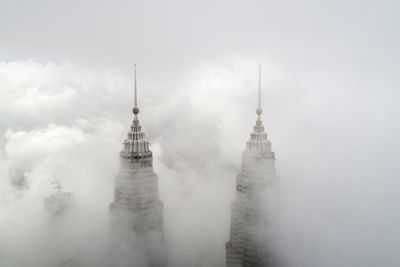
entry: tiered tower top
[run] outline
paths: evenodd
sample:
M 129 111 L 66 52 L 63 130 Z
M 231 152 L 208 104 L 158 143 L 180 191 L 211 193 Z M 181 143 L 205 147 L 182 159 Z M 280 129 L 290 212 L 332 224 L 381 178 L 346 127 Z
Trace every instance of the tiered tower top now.
M 247 142 L 246 147 L 246 152 L 254 152 L 262 154 L 262 155 L 271 158 L 275 158 L 274 153 L 271 149 L 271 142 L 267 139 L 268 136 L 266 132 L 264 132 L 264 127 L 262 123 L 261 116 L 262 112 L 261 105 L 261 65 L 259 65 L 259 73 L 258 96 L 258 106 L 256 110 L 257 117 L 256 124 L 253 128 L 253 132 L 250 134 L 250 138 Z
M 151 157 L 153 153 L 149 149 L 149 142 L 145 138 L 145 133 L 142 132 L 138 117 L 139 109 L 137 103 L 137 88 L 136 67 L 135 63 L 134 76 L 134 107 L 132 111 L 134 115 L 134 118 L 131 125 L 130 130 L 127 134 L 127 138 L 123 141 L 123 151 L 121 151 L 121 157 L 125 158 L 134 159 L 141 159 Z

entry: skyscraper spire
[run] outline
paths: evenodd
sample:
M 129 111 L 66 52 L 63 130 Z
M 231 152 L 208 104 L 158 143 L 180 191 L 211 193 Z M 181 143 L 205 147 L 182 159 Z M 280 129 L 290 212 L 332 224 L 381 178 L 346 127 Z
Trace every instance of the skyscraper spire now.
M 134 64 L 134 106 L 133 111 L 134 115 L 137 115 L 139 113 L 139 109 L 137 105 L 137 85 L 136 68 L 136 64 Z
M 261 63 L 259 66 L 259 77 L 258 94 L 258 107 L 256 111 L 256 112 L 259 117 L 262 113 L 261 104 Z

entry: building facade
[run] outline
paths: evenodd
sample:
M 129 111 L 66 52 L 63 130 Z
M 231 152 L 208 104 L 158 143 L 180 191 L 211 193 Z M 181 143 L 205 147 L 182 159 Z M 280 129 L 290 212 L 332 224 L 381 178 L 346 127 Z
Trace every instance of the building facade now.
M 163 205 L 159 198 L 158 189 L 158 177 L 153 170 L 153 162 L 152 153 L 149 148 L 149 143 L 145 138 L 145 133 L 142 132 L 138 117 L 139 109 L 137 105 L 137 97 L 136 64 L 135 67 L 135 83 L 134 106 L 133 110 L 134 118 L 131 126 L 126 138 L 123 143 L 123 149 L 120 153 L 120 170 L 115 180 L 114 200 L 110 205 L 111 218 L 114 231 L 119 232 L 121 236 L 134 234 L 135 253 L 139 253 L 142 258 L 144 258 L 143 265 L 153 267 L 166 266 L 166 259 L 164 242 L 163 223 Z
M 230 239 L 226 244 L 226 258 L 228 267 L 269 267 L 276 266 L 275 259 L 273 252 L 273 244 L 271 230 L 272 223 L 271 222 L 275 204 L 277 177 L 275 173 L 275 155 L 271 148 L 271 143 L 268 139 L 261 118 L 262 111 L 261 106 L 261 67 L 259 77 L 257 119 L 249 140 L 247 141 L 246 148 L 242 155 L 242 166 L 241 171 L 237 177 L 236 186 L 236 196 L 231 208 L 231 220 Z

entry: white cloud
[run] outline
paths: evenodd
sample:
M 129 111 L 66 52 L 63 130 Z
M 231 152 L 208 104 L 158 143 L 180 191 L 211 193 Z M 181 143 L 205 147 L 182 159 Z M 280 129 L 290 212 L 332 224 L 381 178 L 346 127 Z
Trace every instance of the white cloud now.
M 384 131 L 373 128 L 376 109 L 369 109 L 370 100 L 359 102 L 357 91 L 350 86 L 333 90 L 335 82 L 320 90 L 327 83 L 325 74 L 314 80 L 304 77 L 296 77 L 267 65 L 263 89 L 263 120 L 277 156 L 278 172 L 282 179 L 283 200 L 281 229 L 285 234 L 282 246 L 292 262 L 305 266 L 352 266 L 365 262 L 365 258 L 348 258 L 345 253 L 380 253 L 369 262 L 379 262 L 380 256 L 390 254 L 391 264 L 399 259 L 383 249 L 385 240 L 389 240 L 392 247 L 397 241 L 391 235 L 398 214 L 392 208 L 383 213 L 381 206 L 393 207 L 396 168 L 391 159 L 396 150 L 381 140 Z M 0 177 L 1 207 L 2 229 L 18 229 L 19 234 L 4 232 L 0 244 L 6 254 L 0 257 L 12 263 L 25 263 L 16 254 L 37 257 L 33 263 L 43 267 L 45 250 L 34 250 L 29 247 L 44 234 L 42 201 L 52 190 L 49 182 L 53 172 L 59 177 L 65 190 L 73 192 L 81 205 L 78 226 L 70 243 L 79 247 L 91 238 L 99 238 L 98 246 L 91 251 L 91 256 L 104 249 L 108 215 L 107 207 L 113 192 L 113 177 L 118 171 L 118 155 L 124 134 L 131 120 L 132 78 L 130 74 L 116 74 L 115 70 L 91 70 L 70 64 L 41 63 L 30 60 L 0 64 L 0 82 L 6 103 L 0 116 L 5 119 L 2 127 Z M 240 156 L 255 120 L 257 85 L 257 62 L 250 60 L 238 60 L 229 65 L 211 64 L 184 71 L 174 86 L 152 82 L 156 77 L 139 74 L 139 93 L 140 121 L 153 146 L 155 171 L 159 175 L 161 198 L 165 206 L 165 226 L 170 244 L 170 259 L 174 266 L 187 266 L 194 262 L 209 266 L 222 265 L 224 258 L 224 243 L 228 237 L 230 205 L 234 191 L 234 181 L 240 167 Z M 20 105 L 33 112 L 28 124 L 24 113 L 18 114 L 12 108 Z M 27 183 L 23 190 L 18 190 L 9 183 L 10 179 L 22 179 Z M 360 240 L 372 241 L 372 236 L 367 233 L 378 232 L 371 245 L 361 245 Z M 384 178 L 377 180 L 379 167 L 385 163 Z M 97 220 L 100 227 L 91 229 L 88 225 Z M 374 211 L 388 221 L 375 220 Z M 351 217 L 356 210 L 361 210 L 357 218 Z M 386 120 L 379 120 L 381 126 L 387 126 Z M 23 236 L 36 229 L 36 234 Z M 70 246 L 66 251 L 76 253 Z M 380 117 L 387 111 L 379 110 Z M 369 206 L 370 213 L 362 210 Z M 350 238 L 355 232 L 358 237 Z
M 41 91 L 41 89 L 37 87 L 28 87 L 21 97 L 11 100 L 9 107 L 11 112 L 21 115 L 26 115 L 29 119 L 32 115 L 35 116 L 43 116 L 49 114 L 58 112 L 64 110 L 69 106 L 69 102 L 78 94 L 75 90 L 71 88 L 65 88 L 56 93 L 49 93 Z

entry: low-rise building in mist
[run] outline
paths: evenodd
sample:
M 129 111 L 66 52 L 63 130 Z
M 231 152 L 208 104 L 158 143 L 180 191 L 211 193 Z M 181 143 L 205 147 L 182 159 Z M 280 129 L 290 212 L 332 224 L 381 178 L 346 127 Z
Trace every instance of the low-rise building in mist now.
M 141 130 L 138 117 L 139 109 L 137 105 L 137 96 L 136 65 L 135 67 L 135 83 L 134 106 L 133 110 L 134 118 L 131 127 L 123 144 L 123 149 L 120 153 L 120 171 L 115 180 L 114 200 L 110 205 L 111 216 L 114 236 L 121 238 L 121 242 L 128 236 L 134 236 L 132 248 L 144 258 L 142 265 L 154 267 L 166 266 L 166 258 L 164 242 L 163 223 L 163 205 L 159 198 L 158 189 L 158 178 L 153 169 L 153 162 L 152 153 L 149 148 L 149 142 L 145 139 L 145 135 Z
M 242 155 L 242 166 L 240 174 L 237 176 L 236 191 L 236 197 L 231 208 L 231 219 L 230 240 L 226 244 L 226 258 L 228 267 L 269 267 L 276 266 L 272 248 L 272 241 L 269 234 L 271 223 L 271 212 L 273 209 L 277 178 L 275 174 L 275 157 L 274 153 L 271 149 L 271 144 L 264 129 L 261 119 L 262 110 L 260 101 L 261 97 L 261 67 L 260 69 L 259 80 L 257 118 L 253 131 L 250 135 L 250 139 L 247 141 L 246 148 Z

